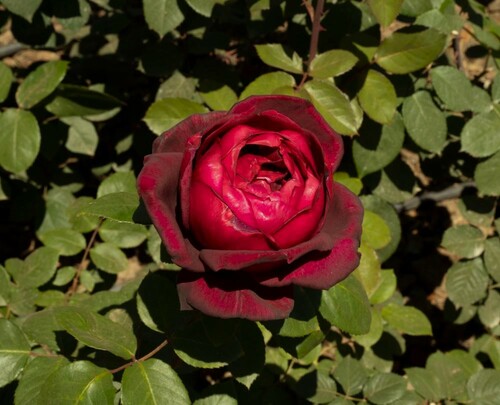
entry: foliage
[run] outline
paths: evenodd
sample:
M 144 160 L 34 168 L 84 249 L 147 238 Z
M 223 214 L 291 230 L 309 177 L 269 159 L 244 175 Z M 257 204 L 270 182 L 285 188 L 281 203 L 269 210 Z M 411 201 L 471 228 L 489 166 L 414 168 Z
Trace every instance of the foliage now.
M 455 403 L 496 404 L 500 393 L 500 221 L 496 204 L 500 191 L 500 104 L 498 0 L 326 0 L 317 45 L 313 42 L 320 25 L 311 23 L 318 2 L 294 0 L 0 0 L 0 222 L 0 397 L 5 404 L 133 403 L 223 404 L 267 403 L 392 404 Z M 290 317 L 282 321 L 257 322 L 218 319 L 180 310 L 174 283 L 177 267 L 169 262 L 136 194 L 135 178 L 156 136 L 192 113 L 228 109 L 238 100 L 257 94 L 287 94 L 309 99 L 335 130 L 344 136 L 345 158 L 334 178 L 361 196 L 365 209 L 360 267 L 348 278 L 324 293 L 296 288 L 297 303 Z

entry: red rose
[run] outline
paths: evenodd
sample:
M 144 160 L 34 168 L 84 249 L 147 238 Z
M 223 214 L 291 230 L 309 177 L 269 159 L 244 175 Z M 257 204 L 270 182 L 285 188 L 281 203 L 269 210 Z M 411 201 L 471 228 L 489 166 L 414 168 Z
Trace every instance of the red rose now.
M 309 102 L 299 98 L 284 96 L 255 96 L 236 104 L 229 112 L 214 112 L 191 116 L 155 140 L 152 154 L 147 156 L 138 179 L 139 192 L 173 262 L 182 267 L 177 283 L 182 309 L 197 309 L 209 315 L 224 318 L 238 317 L 254 320 L 280 319 L 286 317 L 293 307 L 293 285 L 326 290 L 343 279 L 358 266 L 359 258 L 358 249 L 363 211 L 359 199 L 343 186 L 333 182 L 332 175 L 341 160 L 343 149 L 341 137 L 333 131 Z

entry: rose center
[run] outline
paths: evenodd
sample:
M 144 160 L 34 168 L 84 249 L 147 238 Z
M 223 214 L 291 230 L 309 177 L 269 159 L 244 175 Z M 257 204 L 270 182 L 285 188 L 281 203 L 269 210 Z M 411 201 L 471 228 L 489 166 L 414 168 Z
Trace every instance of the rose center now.
M 291 178 L 291 174 L 286 166 L 282 155 L 277 147 L 272 147 L 261 145 L 254 145 L 250 144 L 245 146 L 241 151 L 238 159 L 236 171 L 237 176 L 245 182 L 261 184 L 263 182 L 268 186 L 271 192 L 280 190 L 283 185 Z

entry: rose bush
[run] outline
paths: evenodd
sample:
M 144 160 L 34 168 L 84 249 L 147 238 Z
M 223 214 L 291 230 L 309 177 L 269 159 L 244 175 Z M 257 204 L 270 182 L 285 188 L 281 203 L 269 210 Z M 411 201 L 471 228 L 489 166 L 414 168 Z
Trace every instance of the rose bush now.
M 139 192 L 154 224 L 173 262 L 182 267 L 177 284 L 182 309 L 195 308 L 209 315 L 226 318 L 237 317 L 259 320 L 279 319 L 287 316 L 293 308 L 293 285 L 326 290 L 343 279 L 358 266 L 359 258 L 358 249 L 363 211 L 359 199 L 344 187 L 334 182 L 332 176 L 343 155 L 342 138 L 333 131 L 309 102 L 299 98 L 284 96 L 255 96 L 238 103 L 229 111 L 193 115 L 164 133 L 154 142 L 152 155 L 146 156 L 138 181 Z

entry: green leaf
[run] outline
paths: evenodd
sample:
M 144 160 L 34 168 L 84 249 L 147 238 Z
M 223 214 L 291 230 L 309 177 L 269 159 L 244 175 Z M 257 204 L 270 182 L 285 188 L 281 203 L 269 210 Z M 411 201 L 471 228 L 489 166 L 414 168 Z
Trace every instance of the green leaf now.
M 393 270 L 382 270 L 380 273 L 380 284 L 370 297 L 370 302 L 373 304 L 377 304 L 382 303 L 390 299 L 396 290 L 397 284 L 397 280 Z
M 405 127 L 413 141 L 419 146 L 425 150 L 436 153 L 441 152 L 445 145 L 447 134 L 447 124 L 445 115 L 435 104 L 427 91 L 418 91 L 411 96 L 405 99 L 402 110 Z
M 29 358 L 30 348 L 29 342 L 19 328 L 13 323 L 5 319 L 0 319 L 0 387 L 5 386 L 16 378 L 25 365 Z
M 222 5 L 229 0 L 185 0 L 191 8 L 198 13 L 206 17 L 211 17 L 214 6 L 218 4 Z
M 488 238 L 485 243 L 484 261 L 487 271 L 496 282 L 500 282 L 500 240 L 497 236 L 493 238 Z
M 293 52 L 286 49 L 280 44 L 264 44 L 255 46 L 259 58 L 267 65 L 289 72 L 299 74 L 303 73 L 303 61 L 296 52 Z
M 4 146 L 0 150 L 0 165 L 6 170 L 15 173 L 19 173 L 25 170 L 31 166 L 37 157 L 40 148 L 41 138 L 40 131 L 37 120 L 31 112 L 14 109 L 8 109 L 0 114 L 0 144 Z
M 363 229 L 362 237 L 362 241 L 372 248 L 374 249 L 378 249 L 382 248 L 388 244 L 391 240 L 391 236 L 389 228 L 382 217 L 371 211 L 365 210 L 364 212 L 362 229 Z
M 389 72 L 399 74 L 406 74 L 420 69 L 425 67 L 439 56 L 445 48 L 447 36 L 433 29 L 429 29 L 424 31 L 416 33 L 401 33 L 397 32 L 383 40 L 377 51 L 375 60 L 377 64 Z
M 0 62 L 0 103 L 5 101 L 9 94 L 12 82 L 14 77 L 12 72 L 10 68 L 2 62 Z
M 359 360 L 357 360 L 350 356 L 346 356 L 340 361 L 333 373 L 334 378 L 340 383 L 346 395 L 352 396 L 358 394 L 362 389 L 367 379 L 367 373 L 365 369 L 361 364 Z
M 465 388 L 466 382 L 469 377 L 468 371 L 464 370 L 461 361 L 469 361 L 471 357 L 474 362 L 474 358 L 470 354 L 468 358 L 465 358 L 461 355 L 465 353 L 459 350 L 456 350 L 451 352 L 445 353 L 438 351 L 434 353 L 427 359 L 426 368 L 428 370 L 438 379 L 437 392 L 442 398 L 453 398 L 462 401 L 466 399 Z
M 381 266 L 380 261 L 374 249 L 373 249 L 365 244 L 361 244 L 359 251 L 361 254 L 361 259 L 358 267 L 353 274 L 362 284 L 365 291 L 369 298 L 371 297 L 381 284 Z
M 334 181 L 343 185 L 356 195 L 359 195 L 363 187 L 361 180 L 355 177 L 350 177 L 349 173 L 343 172 L 335 172 L 334 175 Z
M 69 306 L 58 308 L 56 314 L 56 318 L 59 324 L 70 334 L 85 345 L 96 349 L 109 351 L 117 356 L 128 360 L 133 357 L 137 349 L 137 341 L 135 335 L 127 328 L 119 324 L 114 322 L 103 316 L 80 307 Z
M 405 369 L 407 375 L 411 384 L 415 388 L 416 392 L 425 398 L 430 400 L 434 402 L 438 402 L 445 397 L 444 396 L 443 390 L 441 385 L 441 381 L 437 375 L 431 371 L 423 368 L 414 367 Z
M 361 177 L 379 170 L 383 168 L 393 161 L 398 155 L 403 145 L 405 135 L 403 121 L 400 115 L 396 113 L 391 123 L 383 126 L 370 122 L 363 126 L 361 131 L 363 135 L 355 140 L 353 144 L 353 157 L 358 173 Z
M 10 268 L 9 264 L 11 259 L 6 262 L 7 269 L 12 275 L 17 284 L 23 287 L 38 287 L 49 281 L 55 273 L 59 257 L 58 252 L 50 247 L 41 247 L 37 249 L 26 258 L 24 262 L 20 262 L 20 267 L 16 266 L 15 268 Z
M 236 93 L 228 85 L 212 82 L 202 82 L 202 86 L 200 88 L 200 94 L 204 102 L 213 110 L 229 110 L 238 100 Z
M 432 9 L 433 7 L 432 0 L 404 0 L 403 4 L 400 11 L 403 15 L 412 17 L 416 17 L 421 14 Z
M 464 20 L 457 14 L 450 15 L 448 14 L 444 14 L 437 9 L 433 9 L 426 12 L 420 15 L 415 21 L 415 25 L 421 25 L 426 27 L 433 28 L 445 34 L 450 35 L 455 31 L 459 32 L 462 28 L 464 24 Z
M 136 194 L 137 192 L 136 177 L 132 171 L 127 171 L 123 172 L 117 172 L 112 174 L 102 181 L 99 185 L 97 192 L 97 196 L 98 198 L 108 194 L 116 193 L 120 192 L 124 192 Z
M 143 242 L 145 241 L 148 235 L 148 231 L 144 225 L 127 223 L 122 223 L 106 220 L 99 229 L 99 234 L 102 240 L 120 248 L 130 248 L 139 246 Z
M 38 9 L 42 2 L 42 0 L 2 0 L 1 3 L 12 13 L 22 17 L 26 20 L 31 23 L 33 17 L 35 13 Z
M 50 112 L 59 117 L 84 116 L 91 116 L 101 114 L 121 106 L 122 104 L 119 100 L 107 94 L 92 90 L 86 87 L 66 84 L 61 84 L 55 92 L 54 98 L 44 107 Z
M 127 257 L 119 248 L 114 245 L 110 243 L 100 243 L 92 248 L 90 251 L 90 257 L 97 268 L 111 274 L 116 274 L 126 269 L 128 265 L 128 261 Z
M 222 382 L 212 385 L 205 389 L 201 392 L 201 397 L 196 400 L 192 405 L 238 405 L 237 395 L 234 382 L 225 380 L 227 381 Z
M 94 156 L 99 140 L 97 132 L 93 124 L 90 122 L 80 117 L 67 117 L 60 120 L 69 126 L 68 138 L 65 145 L 69 151 L 90 156 Z
M 333 49 L 320 54 L 316 55 L 309 67 L 309 73 L 313 78 L 320 79 L 326 79 L 338 76 L 352 69 L 356 65 L 358 58 L 350 52 L 340 49 Z
M 294 388 L 298 395 L 306 399 L 312 403 L 328 403 L 337 397 L 337 387 L 335 382 L 328 374 L 320 372 L 319 370 L 314 370 L 308 373 L 307 373 L 301 377 Z
M 485 237 L 481 230 L 470 225 L 459 225 L 448 228 L 443 235 L 442 246 L 452 253 L 458 256 L 468 258 L 473 258 L 481 255 L 484 250 L 484 245 Z
M 387 27 L 392 23 L 399 13 L 403 0 L 368 0 L 368 4 L 371 10 L 375 16 L 377 20 L 382 27 Z
M 144 118 L 144 120 L 151 131 L 157 135 L 161 134 L 189 116 L 194 114 L 207 112 L 206 108 L 199 104 L 189 100 L 180 98 L 166 98 L 155 102 L 149 107 Z
M 15 405 L 22 405 L 29 404 L 34 405 L 44 405 L 42 395 L 42 390 L 51 376 L 61 368 L 69 364 L 68 360 L 65 357 L 60 356 L 56 357 L 36 357 L 28 364 L 23 372 L 17 388 L 15 392 Z
M 396 92 L 392 83 L 386 76 L 376 70 L 370 69 L 358 94 L 358 98 L 361 106 L 368 116 L 375 121 L 383 124 L 387 124 L 393 119 L 398 103 Z
M 161 99 L 168 98 L 179 98 L 192 99 L 196 102 L 196 88 L 197 80 L 193 78 L 189 77 L 185 77 L 183 74 L 176 70 L 171 76 L 160 85 L 156 94 L 155 99 L 156 101 Z
M 500 311 L 498 310 L 500 307 L 500 294 L 494 289 L 490 290 L 487 298 L 483 305 L 479 307 L 478 312 L 479 318 L 484 325 L 491 329 L 495 327 L 500 324 Z
M 4 267 L 0 266 L 0 306 L 6 305 L 6 302 L 10 299 L 11 291 L 12 287 L 13 287 L 10 281 L 10 277 Z
M 460 212 L 469 223 L 480 228 L 483 227 L 487 227 L 491 226 L 494 218 L 495 203 L 495 199 L 490 197 L 482 197 L 472 194 L 464 194 L 458 202 L 458 207 Z
M 498 136 L 498 129 L 500 126 L 500 112 L 496 110 L 493 110 L 489 112 L 476 115 L 465 124 L 461 133 L 461 151 L 466 152 L 475 157 L 487 157 L 492 155 L 496 152 L 500 150 L 500 136 Z
M 491 93 L 492 99 L 494 103 L 500 103 L 500 76 L 496 76 L 491 87 Z
M 39 235 L 50 230 L 66 228 L 70 228 L 71 224 L 69 220 L 69 211 L 68 207 L 75 201 L 75 198 L 71 192 L 64 188 L 54 187 L 48 191 L 45 197 L 46 202 L 45 207 L 45 216 L 37 231 L 38 236 Z
M 353 338 L 356 342 L 365 348 L 369 348 L 375 344 L 379 341 L 383 333 L 383 323 L 382 318 L 379 311 L 373 308 L 372 307 L 371 315 L 372 313 L 371 320 L 370 329 L 368 333 L 360 335 L 354 335 Z
M 467 78 L 464 73 L 451 66 L 440 66 L 431 70 L 431 78 L 434 89 L 447 108 L 453 111 L 467 111 L 473 109 L 473 103 L 472 86 L 470 82 Z
M 189 395 L 181 380 L 175 371 L 166 363 L 157 359 L 149 359 L 142 362 L 138 362 L 125 370 L 122 379 L 122 401 L 124 405 L 149 404 L 158 404 L 187 405 L 191 404 Z
M 474 176 L 478 189 L 481 194 L 488 195 L 496 196 L 500 195 L 500 176 L 497 175 L 500 171 L 500 152 L 496 152 L 493 156 L 486 160 L 477 164 Z
M 51 61 L 43 64 L 29 74 L 17 89 L 16 96 L 16 100 L 19 106 L 24 109 L 30 109 L 51 94 L 52 94 L 65 77 L 68 65 L 68 62 L 64 61 Z
M 497 382 L 500 381 L 500 370 L 484 369 L 478 372 L 471 377 L 467 384 L 467 391 L 469 398 L 474 405 L 493 405 L 497 403 L 500 395 L 500 384 Z
M 406 382 L 403 377 L 392 373 L 386 373 L 376 372 L 368 381 L 365 386 L 363 392 L 367 399 L 377 405 L 385 405 L 396 401 L 403 396 L 406 391 Z
M 55 230 L 50 230 L 39 235 L 39 238 L 45 245 L 54 249 L 62 256 L 72 256 L 77 254 L 83 250 L 86 245 L 86 241 L 82 234 L 76 231 L 69 229 L 53 229 Z
M 447 272 L 445 284 L 449 299 L 457 306 L 465 306 L 473 304 L 486 296 L 489 278 L 482 261 L 479 257 L 468 261 L 455 263 Z
M 262 75 L 258 77 L 247 86 L 243 91 L 240 96 L 240 101 L 254 95 L 258 95 L 275 94 L 276 91 L 281 88 L 289 88 L 294 87 L 296 83 L 294 78 L 290 74 L 283 72 L 270 72 Z
M 414 336 L 428 335 L 432 335 L 432 330 L 431 325 L 425 314 L 416 308 L 407 306 L 398 305 L 393 303 L 390 303 L 383 308 L 381 313 L 384 320 L 388 322 L 389 325 L 399 330 L 403 333 Z
M 143 6 L 144 16 L 148 27 L 158 33 L 161 38 L 167 33 L 173 30 L 183 22 L 184 16 L 179 8 L 177 0 L 143 0 Z
M 324 292 L 323 290 L 319 310 L 322 316 L 331 323 L 346 332 L 353 334 L 363 334 L 369 331 L 371 319 L 371 315 L 369 302 L 363 287 L 355 277 L 351 275 L 341 282 Z
M 78 215 L 92 215 L 111 219 L 118 222 L 123 222 L 132 223 L 134 222 L 132 218 L 135 211 L 139 205 L 139 199 L 137 195 L 129 192 L 119 192 L 117 193 L 107 194 L 92 201 L 82 208 Z
M 69 0 L 71 1 L 59 2 L 53 2 L 53 13 L 59 23 L 67 30 L 71 30 L 76 31 L 84 27 L 90 17 L 91 9 L 87 0 Z
M 306 83 L 304 87 L 311 98 L 313 104 L 327 122 L 331 125 L 333 129 L 342 134 L 347 135 L 353 135 L 357 133 L 357 128 L 355 114 L 348 97 L 337 88 L 333 83 L 326 81 L 313 80 Z
M 113 405 L 116 391 L 113 385 L 113 375 L 105 368 L 98 367 L 89 361 L 76 361 L 60 368 L 50 375 L 42 389 L 40 397 L 40 404 L 64 405 L 69 404 L 86 404 Z

